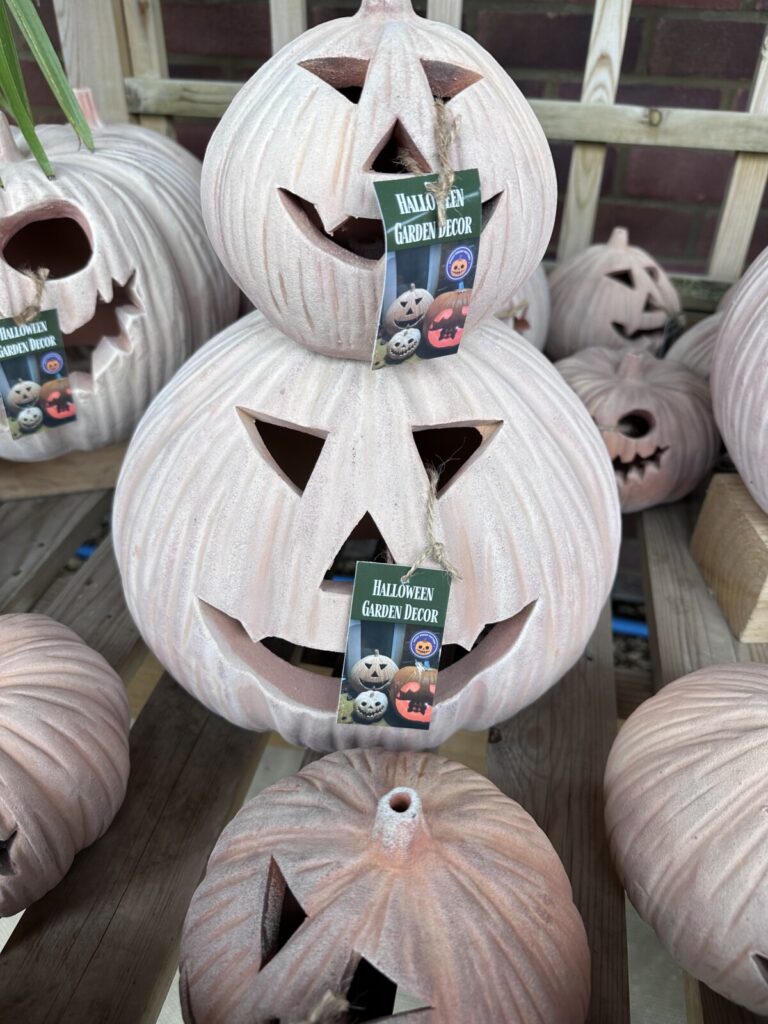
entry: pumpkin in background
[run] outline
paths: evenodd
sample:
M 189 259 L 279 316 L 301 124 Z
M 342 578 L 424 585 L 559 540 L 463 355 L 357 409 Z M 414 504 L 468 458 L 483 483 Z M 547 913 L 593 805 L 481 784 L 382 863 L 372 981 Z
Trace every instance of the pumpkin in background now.
M 761 1015 L 768 1014 L 768 816 L 765 805 L 768 788 L 768 665 L 734 664 L 702 669 L 667 686 L 635 711 L 621 730 L 610 755 L 605 776 L 607 829 L 615 866 L 633 904 L 682 967 L 721 994 Z
M 717 312 L 701 320 L 677 339 L 667 353 L 665 359 L 682 364 L 701 377 L 709 379 L 715 346 L 724 315 L 722 312 Z
M 626 513 L 677 500 L 690 492 L 714 464 L 720 445 L 706 381 L 681 364 L 657 359 L 649 354 L 597 348 L 590 348 L 557 363 L 557 368 L 584 403 L 601 432 L 614 467 L 622 511 Z
M 14 441 L 0 401 L 0 457 L 20 461 L 46 460 L 75 449 L 92 449 L 128 438 L 146 406 L 194 348 L 232 320 L 237 313 L 238 293 L 217 261 L 204 233 L 199 200 L 200 163 L 175 143 L 157 133 L 131 125 L 102 126 L 88 92 L 78 96 L 93 131 L 96 151 L 86 151 L 70 126 L 52 125 L 36 129 L 54 166 L 56 178 L 48 181 L 17 132 L 0 116 L 0 314 L 15 315 L 35 300 L 37 284 L 24 271 L 45 268 L 50 272 L 41 294 L 41 309 L 56 308 L 70 365 L 69 379 L 78 418 L 64 427 Z M 10 363 L 0 367 L 0 397 L 5 398 L 19 378 L 7 379 Z
M 558 360 L 591 346 L 658 352 L 663 342 L 668 318 L 679 316 L 681 309 L 679 297 L 672 283 L 660 265 L 644 250 L 630 245 L 626 228 L 615 228 L 606 244 L 593 245 L 555 268 L 550 276 L 551 314 L 546 350 L 551 359 Z
M 388 690 L 390 684 L 398 671 L 398 666 L 392 659 L 375 650 L 372 655 L 362 658 L 351 667 L 347 680 L 347 687 L 356 694 L 363 690 Z
M 422 329 L 422 346 L 419 353 L 423 356 L 442 355 L 456 352 L 462 340 L 473 294 L 471 289 L 443 293 L 437 297 L 428 310 Z
M 438 679 L 438 670 L 416 666 L 405 666 L 397 672 L 391 685 L 391 697 L 397 715 L 405 721 L 412 723 L 430 724 L 431 721 Z
M 715 416 L 728 451 L 750 493 L 763 510 L 768 512 L 768 248 L 749 268 L 742 279 L 728 295 L 726 309 L 716 343 L 711 374 L 711 385 Z
M 70 868 L 75 854 L 104 834 L 124 799 L 129 771 L 128 734 L 130 719 L 128 704 L 122 681 L 99 654 L 87 647 L 70 629 L 40 614 L 17 614 L 0 616 L 0 917 L 11 916 L 33 903 L 59 882 Z
M 501 319 L 540 351 L 544 350 L 548 331 L 550 315 L 550 297 L 548 280 L 543 264 L 540 264 L 526 282 L 514 295 L 511 300 L 497 315 Z
M 57 426 L 72 420 L 76 417 L 76 411 L 73 400 L 72 388 L 67 378 L 58 378 L 47 382 L 40 389 L 38 403 L 47 426 Z
M 573 902 L 570 882 L 549 840 L 525 811 L 477 773 L 435 755 L 354 751 L 328 756 L 266 790 L 245 805 L 223 833 L 209 860 L 206 876 L 193 897 L 181 937 L 180 999 L 186 1024 L 245 1024 L 307 1020 L 328 990 L 347 998 L 361 1020 L 412 1020 L 432 1024 L 503 1021 L 507 1024 L 583 1024 L 588 1010 L 590 959 L 584 926 Z
M 527 705 L 558 680 L 581 653 L 594 627 L 613 580 L 620 534 L 615 482 L 603 442 L 582 405 L 543 356 L 528 345 L 510 344 L 513 334 L 493 317 L 477 329 L 455 358 L 413 362 L 405 372 L 374 373 L 361 361 L 330 359 L 295 345 L 255 312 L 210 342 L 183 367 L 146 414 L 125 459 L 115 501 L 114 539 L 129 608 L 151 648 L 176 678 L 207 706 L 249 729 L 276 729 L 289 739 L 318 750 L 353 745 L 422 745 L 423 733 L 336 724 L 340 676 L 316 674 L 299 666 L 293 646 L 313 649 L 331 665 L 346 647 L 351 585 L 332 579 L 337 556 L 362 528 L 398 564 L 411 564 L 426 547 L 427 464 L 446 464 L 437 499 L 436 530 L 463 579 L 453 584 L 443 642 L 471 651 L 441 671 L 429 742 L 438 744 L 458 728 L 484 728 Z
M 433 297 L 426 289 L 417 288 L 412 283 L 410 288 L 395 299 L 386 311 L 382 319 L 383 326 L 388 337 L 396 336 L 399 331 L 420 327 L 429 308 L 433 301 Z
M 544 254 L 555 218 L 556 184 L 550 149 L 536 117 L 506 72 L 475 40 L 449 25 L 415 16 L 410 0 L 364 0 L 357 15 L 319 25 L 286 45 L 241 88 L 215 131 L 205 157 L 202 187 L 204 214 L 212 244 L 235 281 L 278 329 L 316 352 L 370 361 L 384 288 L 383 229 L 373 183 L 404 173 L 403 155 L 424 172 L 438 171 L 435 98 L 442 98 L 461 127 L 449 154 L 454 168 L 479 168 L 484 226 L 468 331 L 498 308 L 530 275 Z

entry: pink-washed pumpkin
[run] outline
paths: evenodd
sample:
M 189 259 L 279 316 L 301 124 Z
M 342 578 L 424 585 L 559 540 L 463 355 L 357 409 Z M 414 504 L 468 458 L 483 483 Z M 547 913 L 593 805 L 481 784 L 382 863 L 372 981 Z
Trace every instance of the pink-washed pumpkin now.
M 329 990 L 356 1008 L 355 1019 L 450 1024 L 498 1021 L 507 1024 L 584 1024 L 589 1000 L 589 950 L 564 866 L 532 818 L 486 779 L 460 765 L 432 755 L 357 751 L 329 756 L 260 794 L 243 808 L 222 835 L 209 861 L 206 877 L 193 897 L 182 934 L 180 990 L 186 1024 L 251 1024 L 269 1021 L 307 1021 Z
M 454 169 L 479 168 L 485 220 L 468 329 L 493 312 L 524 282 L 542 258 L 555 219 L 556 185 L 549 147 L 537 119 L 504 69 L 474 40 L 451 26 L 416 16 L 409 0 L 364 0 L 356 16 L 321 24 L 284 47 L 238 93 L 216 130 L 206 153 L 202 186 L 204 217 L 214 247 L 236 282 L 273 324 L 300 344 L 329 355 L 358 358 L 370 363 L 384 285 L 383 231 L 373 183 L 406 172 L 401 160 L 404 153 L 423 172 L 438 171 L 435 98 L 445 99 L 448 112 L 461 123 L 449 156 Z
M 704 668 L 669 685 L 634 712 L 620 732 L 608 760 L 605 783 L 607 827 L 613 859 L 630 899 L 676 960 L 690 973 L 724 996 L 762 1015 L 768 1015 L 768 756 L 768 665 L 737 664 Z
M 706 380 L 681 364 L 657 359 L 650 354 L 591 347 L 557 363 L 557 368 L 584 403 L 601 432 L 615 471 L 622 511 L 630 512 L 677 500 L 690 492 L 714 464 L 720 445 Z
M 711 384 L 715 416 L 728 451 L 751 494 L 764 511 L 768 512 L 768 248 L 751 266 L 733 291 L 729 293 L 727 306 L 716 343 L 711 375 Z
M 531 276 L 515 294 L 512 299 L 497 315 L 540 351 L 544 350 L 548 331 L 550 315 L 550 302 L 549 285 L 544 267 L 541 263 Z
M 676 289 L 660 265 L 644 250 L 630 245 L 626 228 L 615 228 L 606 244 L 593 245 L 555 268 L 550 277 L 551 315 L 546 350 L 551 359 L 559 360 L 585 348 L 595 346 L 657 352 L 663 344 L 667 320 L 680 314 L 681 306 Z
M 275 728 L 288 738 L 318 750 L 356 745 L 422 746 L 423 733 L 336 725 L 340 675 L 320 675 L 299 666 L 294 646 L 308 648 L 330 663 L 346 646 L 351 586 L 332 579 L 331 567 L 365 524 L 396 563 L 411 564 L 426 546 L 427 463 L 445 464 L 454 474 L 438 490 L 436 528 L 462 578 L 453 584 L 443 643 L 472 651 L 441 671 L 429 742 L 438 744 L 459 727 L 482 728 L 523 708 L 558 680 L 584 649 L 613 580 L 619 535 L 617 491 L 603 442 L 582 405 L 543 356 L 492 317 L 465 341 L 458 356 L 376 374 L 360 361 L 330 359 L 295 345 L 255 312 L 215 339 L 194 356 L 150 408 L 129 448 L 115 497 L 114 533 L 117 556 L 131 613 L 152 649 L 182 684 L 204 703 L 234 722 L 256 729 Z
M 203 226 L 199 198 L 200 163 L 172 141 L 154 132 L 131 125 L 102 126 L 87 91 L 79 99 L 93 130 L 96 152 L 87 152 L 69 126 L 45 125 L 37 130 L 57 173 L 50 181 L 31 156 L 20 135 L 0 117 L 0 316 L 15 316 L 31 304 L 57 310 L 70 365 L 69 382 L 77 418 L 54 430 L 43 430 L 13 441 L 7 415 L 0 400 L 0 458 L 25 461 L 47 460 L 70 450 L 98 448 L 127 438 L 150 401 L 192 351 L 236 316 L 239 295 L 210 248 Z M 0 368 L 0 398 L 9 398 L 13 410 L 13 388 L 29 377 L 31 355 L 20 357 L 18 374 L 7 361 Z M 39 296 L 36 282 L 24 271 L 46 268 L 50 273 Z
M 65 876 L 77 852 L 95 841 L 108 827 L 124 799 L 129 771 L 128 734 L 130 715 L 123 684 L 105 660 L 68 628 L 47 617 L 34 614 L 14 614 L 0 617 L 0 917 L 13 915 L 43 896 Z
M 665 358 L 670 361 L 680 363 L 705 379 L 709 379 L 716 342 L 724 315 L 722 312 L 717 312 L 701 320 L 677 339 L 667 353 Z

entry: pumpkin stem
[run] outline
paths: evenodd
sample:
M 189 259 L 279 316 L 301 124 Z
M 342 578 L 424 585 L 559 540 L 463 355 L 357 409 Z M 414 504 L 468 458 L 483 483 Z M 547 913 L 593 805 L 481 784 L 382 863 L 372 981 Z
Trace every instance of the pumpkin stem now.
M 622 359 L 618 367 L 617 376 L 630 379 L 633 378 L 638 378 L 642 376 L 642 368 L 645 357 L 645 353 L 629 351 Z
M 629 239 L 628 230 L 623 227 L 616 227 L 613 230 L 607 244 L 612 248 L 621 249 L 626 249 L 629 245 Z
M 5 114 L 0 113 L 0 164 L 6 164 L 20 161 L 24 159 L 24 155 L 20 150 L 16 142 L 11 128 L 8 119 Z
M 76 99 L 86 121 L 90 128 L 102 128 L 104 124 L 101 118 L 93 95 L 91 89 L 87 88 L 74 88 L 74 92 Z
M 374 16 L 394 18 L 416 17 L 411 0 L 362 0 L 357 16 Z
M 388 862 L 406 862 L 420 838 L 426 837 L 429 833 L 423 814 L 421 799 L 416 791 L 409 787 L 397 787 L 384 795 L 379 801 L 373 826 L 373 837 L 386 853 Z

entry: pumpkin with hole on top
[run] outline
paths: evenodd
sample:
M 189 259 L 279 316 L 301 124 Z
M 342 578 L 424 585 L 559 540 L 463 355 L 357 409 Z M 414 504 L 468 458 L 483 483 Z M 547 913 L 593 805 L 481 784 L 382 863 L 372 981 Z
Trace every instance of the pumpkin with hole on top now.
M 608 759 L 605 778 L 606 822 L 612 856 L 623 885 L 641 917 L 653 927 L 666 949 L 685 970 L 722 995 L 761 1016 L 768 1015 L 768 713 L 768 666 L 761 664 L 730 664 L 703 668 L 668 685 L 636 710 L 621 729 Z
M 550 843 L 531 817 L 485 778 L 462 766 L 430 754 L 356 750 L 327 757 L 269 788 L 245 805 L 220 837 L 188 910 L 181 941 L 180 996 L 186 1024 L 258 1024 L 319 1019 L 314 1013 L 328 991 L 349 1002 L 357 1020 L 454 1024 L 497 1021 L 506 1024 L 584 1024 L 589 1001 L 591 955 L 565 870 Z
M 129 771 L 128 731 L 131 718 L 122 681 L 104 659 L 68 628 L 45 616 L 34 614 L 0 615 L 0 917 L 10 916 L 29 906 L 57 884 L 69 869 L 77 852 L 94 842 L 107 829 L 124 799 Z
M 258 309 L 279 329 L 299 343 L 324 354 L 370 361 L 384 290 L 384 232 L 373 182 L 410 174 L 403 162 L 426 173 L 439 171 L 436 99 L 445 101 L 447 114 L 460 125 L 448 155 L 453 168 L 479 168 L 483 209 L 481 242 L 468 330 L 501 307 L 540 262 L 552 230 L 556 204 L 556 183 L 550 150 L 537 118 L 506 72 L 473 38 L 446 24 L 416 16 L 410 0 L 363 0 L 356 15 L 320 24 L 279 50 L 242 88 L 219 123 L 206 152 L 202 184 L 204 214 L 210 238 L 225 267 Z M 422 265 L 405 277 L 435 294 L 440 274 L 425 250 Z
M 584 403 L 600 430 L 613 464 L 622 512 L 632 512 L 679 499 L 690 492 L 713 466 L 721 446 L 706 380 L 680 363 L 657 359 L 649 354 L 591 347 L 557 363 L 557 368 Z
M 73 450 L 89 450 L 127 439 L 150 401 L 192 351 L 236 316 L 239 296 L 214 254 L 204 232 L 199 199 L 200 163 L 177 144 L 156 132 L 128 124 L 104 126 L 99 120 L 88 91 L 77 96 L 94 133 L 95 153 L 88 152 L 69 125 L 44 125 L 36 129 L 57 175 L 50 181 L 37 164 L 20 135 L 0 113 L 0 314 L 15 317 L 31 305 L 57 310 L 68 363 L 70 409 L 65 409 L 62 393 L 53 407 L 43 408 L 46 424 L 60 429 L 42 430 L 14 441 L 7 411 L 15 412 L 18 380 L 48 385 L 61 367 L 49 368 L 43 361 L 45 350 L 4 360 L 0 367 L 0 457 L 16 461 L 46 460 Z M 27 271 L 48 270 L 42 291 Z
M 645 251 L 629 244 L 628 232 L 623 228 L 615 228 L 607 243 L 593 245 L 557 266 L 550 276 L 551 313 L 546 351 L 552 359 L 559 360 L 585 348 L 594 346 L 656 353 L 662 348 L 669 319 L 678 317 L 682 307 L 676 289 L 660 265 Z

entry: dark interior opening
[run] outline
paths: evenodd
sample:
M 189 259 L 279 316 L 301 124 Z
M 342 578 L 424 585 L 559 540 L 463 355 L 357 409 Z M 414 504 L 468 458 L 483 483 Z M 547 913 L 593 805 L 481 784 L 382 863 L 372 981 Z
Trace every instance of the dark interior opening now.
M 300 66 L 318 77 L 341 93 L 352 103 L 359 104 L 370 61 L 362 59 L 349 57 L 328 57 L 300 62 Z
M 440 666 L 441 670 L 462 660 L 470 651 L 458 644 L 448 644 L 443 646 L 440 658 Z M 485 626 L 479 635 L 472 648 L 472 651 L 483 640 L 487 637 L 497 623 L 493 623 Z
M 482 75 L 470 70 L 447 62 L 422 59 L 422 64 L 434 98 L 441 100 L 446 103 L 464 90 L 482 79 Z
M 753 953 L 753 959 L 765 983 L 768 984 L 768 957 L 759 953 Z
M 343 653 L 310 648 L 305 646 L 297 646 L 284 639 L 270 636 L 262 641 L 263 645 L 272 653 L 289 664 L 300 664 L 303 669 L 323 675 L 329 675 L 335 678 L 336 686 L 342 675 L 344 658 Z
M 411 807 L 411 798 L 409 794 L 405 793 L 396 793 L 390 798 L 389 805 L 392 810 L 398 813 L 404 813 Z
M 347 994 L 347 998 L 350 1005 L 349 1024 L 362 1024 L 392 1014 L 394 1007 L 397 990 L 397 984 L 370 964 L 366 959 L 361 957 L 353 975 Z
M 256 417 L 254 423 L 259 435 L 273 460 L 291 482 L 303 493 L 307 485 L 325 444 L 324 438 L 290 426 L 276 423 Z
M 353 578 L 357 561 L 372 561 L 391 562 L 392 558 L 380 530 L 370 514 L 366 513 L 350 533 L 340 548 L 324 578 L 331 580 L 341 577 Z
M 652 429 L 654 425 L 654 419 L 652 415 L 644 411 L 634 411 L 629 413 L 618 421 L 618 430 L 625 436 L 632 438 L 641 438 L 647 435 Z
M 400 121 L 396 120 L 389 133 L 379 144 L 364 169 L 378 173 L 391 174 L 431 173 L 431 167 L 421 153 Z
M 349 217 L 331 233 L 327 231 L 314 205 L 286 189 L 280 187 L 279 192 L 288 210 L 299 224 L 308 224 L 332 243 L 349 252 L 364 259 L 377 260 L 384 256 L 385 247 L 383 227 L 381 219 Z
M 660 308 L 654 301 L 651 297 L 647 297 L 644 307 L 643 312 L 647 313 L 652 312 L 659 312 Z
M 278 864 L 273 858 L 270 863 L 265 898 L 262 913 L 261 933 L 262 953 L 260 969 L 264 968 L 288 942 L 304 921 L 307 916 L 289 887 Z
M 627 330 L 625 326 L 617 322 L 612 322 L 612 326 L 622 339 L 629 341 L 634 341 L 650 335 L 654 335 L 656 329 L 650 329 L 641 327 L 631 332 Z
M 635 286 L 631 273 L 625 269 L 621 271 L 609 272 L 606 276 L 630 288 L 634 288 Z
M 15 873 L 11 864 L 10 855 L 11 847 L 17 835 L 17 831 L 15 829 L 6 840 L 0 840 L 0 876 L 9 876 Z
M 86 267 L 92 256 L 91 243 L 81 225 L 70 216 L 34 220 L 23 225 L 6 242 L 3 249 L 3 257 L 8 264 L 18 271 L 35 271 L 45 267 L 49 270 L 49 279 L 60 279 L 76 273 Z
M 485 230 L 496 210 L 500 199 L 503 193 L 499 192 L 482 203 L 481 210 L 481 233 Z
M 438 471 L 438 495 L 456 474 L 468 461 L 483 443 L 483 434 L 474 426 L 444 426 L 413 431 L 414 441 L 425 468 L 435 467 Z
M 127 306 L 136 307 L 132 289 L 134 274 L 124 287 L 113 282 L 113 296 L 111 302 L 105 302 L 99 296 L 93 316 L 86 324 L 66 335 L 64 339 L 67 349 L 96 347 L 103 337 L 117 338 L 123 333 L 117 317 L 117 309 Z

